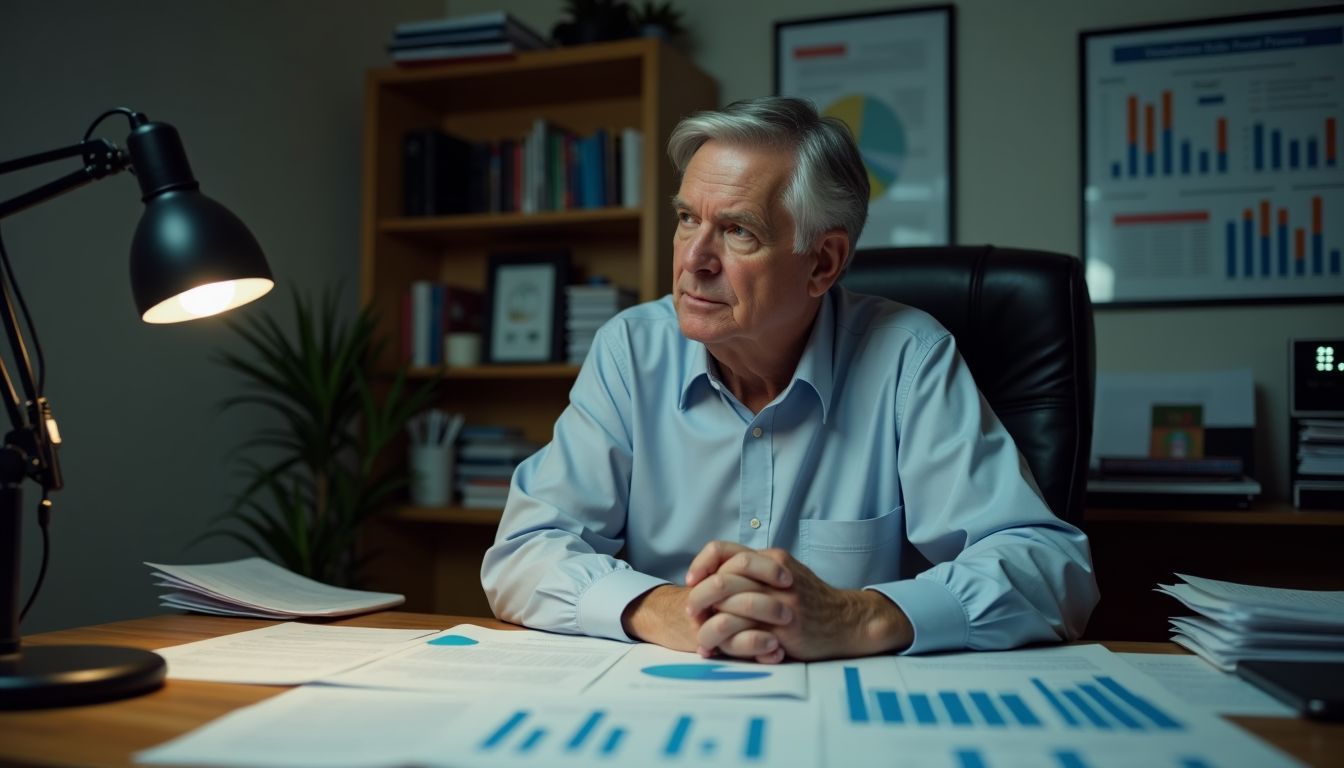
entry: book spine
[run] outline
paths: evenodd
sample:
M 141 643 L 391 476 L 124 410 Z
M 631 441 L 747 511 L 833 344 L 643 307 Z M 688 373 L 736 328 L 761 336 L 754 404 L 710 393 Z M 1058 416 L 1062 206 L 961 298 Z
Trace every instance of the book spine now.
M 428 209 L 426 197 L 427 189 L 426 173 L 428 168 L 427 153 L 428 131 L 414 131 L 406 133 L 403 140 L 403 199 L 402 212 L 404 216 L 410 217 L 427 215 Z
M 622 134 L 622 205 L 631 208 L 639 207 L 641 203 L 642 175 L 642 134 L 637 129 L 625 128 Z

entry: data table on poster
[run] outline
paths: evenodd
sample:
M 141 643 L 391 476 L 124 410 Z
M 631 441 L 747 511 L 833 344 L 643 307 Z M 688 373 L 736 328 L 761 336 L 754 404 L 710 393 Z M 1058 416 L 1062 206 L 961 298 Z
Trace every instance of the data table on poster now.
M 1336 10 L 1246 20 L 1091 33 L 1083 35 L 1084 116 L 1083 247 L 1091 296 L 1097 302 L 1279 300 L 1344 296 L 1344 157 L 1344 36 L 1344 14 Z

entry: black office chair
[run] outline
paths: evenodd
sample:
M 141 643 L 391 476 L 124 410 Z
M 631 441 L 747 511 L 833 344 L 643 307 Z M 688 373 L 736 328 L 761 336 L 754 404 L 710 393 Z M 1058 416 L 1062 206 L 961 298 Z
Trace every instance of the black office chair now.
M 979 387 L 1024 456 L 1050 508 L 1058 517 L 1081 527 L 1092 429 L 1095 366 L 1092 310 L 1080 259 L 1057 253 L 986 246 L 955 246 L 858 250 L 841 284 L 852 290 L 885 297 L 927 311 L 954 335 L 959 349 Z

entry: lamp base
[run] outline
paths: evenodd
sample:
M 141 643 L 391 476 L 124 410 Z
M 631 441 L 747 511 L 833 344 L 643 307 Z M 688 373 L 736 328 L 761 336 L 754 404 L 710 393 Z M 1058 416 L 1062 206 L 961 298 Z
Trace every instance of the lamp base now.
M 166 661 L 153 652 L 135 648 L 94 645 L 31 645 L 10 656 L 0 656 L 0 709 L 32 709 L 86 704 L 125 698 L 147 693 L 162 686 L 166 673 Z

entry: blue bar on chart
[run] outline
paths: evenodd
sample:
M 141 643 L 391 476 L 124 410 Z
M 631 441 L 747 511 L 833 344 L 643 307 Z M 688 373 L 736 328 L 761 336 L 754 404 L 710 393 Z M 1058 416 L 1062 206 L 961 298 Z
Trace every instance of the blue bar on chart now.
M 1071 727 L 1089 725 L 1104 730 L 1111 730 L 1118 725 L 1133 730 L 1147 730 L 1153 728 L 1168 730 L 1184 729 L 1183 725 L 1154 705 L 1125 688 L 1111 677 L 1097 676 L 1091 681 L 1083 682 L 1074 687 L 1053 690 L 1039 678 L 1032 678 L 1031 682 L 1046 699 L 1065 723 Z
M 1254 216 L 1252 210 L 1248 208 L 1243 210 L 1243 244 L 1244 274 L 1247 276 L 1253 276 L 1253 248 Z
M 1288 211 L 1284 208 L 1279 208 L 1277 218 L 1277 235 L 1279 255 L 1278 266 L 1278 275 L 1286 277 L 1289 273 L 1289 242 Z
M 517 729 L 528 716 L 528 711 L 520 710 L 515 713 L 481 743 L 479 748 L 483 750 L 489 750 L 499 746 L 513 731 Z
M 1027 727 L 1041 727 L 1042 723 L 1036 716 L 1021 697 L 1015 694 L 1003 693 L 1000 698 L 1020 725 Z
M 1318 145 L 1315 136 L 1307 139 L 1306 160 L 1306 164 L 1308 168 L 1316 168 L 1318 165 Z
M 533 750 L 546 737 L 546 730 L 543 728 L 536 728 L 519 744 L 518 751 L 522 753 L 527 753 Z
M 860 723 L 865 723 L 869 721 L 869 716 L 857 667 L 845 666 L 844 672 L 846 691 L 846 701 L 851 722 Z
M 1111 176 L 1114 180 L 1120 178 L 1121 174 L 1121 168 L 1120 163 L 1117 161 L 1111 163 Z
M 609 733 L 607 738 L 603 743 L 600 752 L 603 756 L 610 756 L 616 753 L 626 734 L 626 729 L 618 727 L 612 729 Z
M 1087 768 L 1087 764 L 1077 752 L 1072 750 L 1055 750 L 1054 755 L 1059 764 L 1060 768 Z
M 1272 170 L 1280 170 L 1281 166 L 1281 149 L 1280 145 L 1281 139 L 1281 135 L 1279 130 L 1272 130 L 1270 142 L 1271 166 Z
M 1268 200 L 1263 200 L 1259 202 L 1260 220 L 1261 264 L 1261 276 L 1269 277 L 1271 273 L 1270 268 L 1272 255 L 1270 249 L 1270 204 Z
M 1236 236 L 1236 226 L 1234 221 L 1230 220 L 1226 222 L 1225 233 L 1226 259 L 1226 277 L 1231 278 L 1236 278 L 1236 250 L 1235 246 Z
M 692 724 L 692 717 L 688 715 L 682 715 L 677 719 L 664 750 L 664 754 L 669 757 L 678 757 L 685 743 Z
M 954 751 L 954 756 L 957 768 L 988 768 L 981 752 L 976 749 L 959 749 Z
M 1296 138 L 1289 142 L 1289 165 L 1290 169 L 1295 170 L 1299 168 L 1299 142 Z
M 1144 104 L 1144 155 L 1146 176 L 1151 177 L 1156 174 L 1155 116 L 1153 104 Z
M 581 750 L 586 742 L 595 730 L 598 724 L 605 716 L 605 712 L 599 710 L 593 712 L 576 731 L 565 746 L 565 750 L 569 752 L 573 752 Z
M 916 721 L 922 725 L 930 725 L 938 723 L 928 695 L 921 693 L 913 693 L 908 695 L 909 702 L 915 717 Z
M 1165 89 L 1162 93 L 1162 112 L 1161 119 L 1162 123 L 1161 130 L 1163 175 L 1168 176 L 1173 174 L 1172 158 L 1172 92 Z
M 1253 170 L 1258 171 L 1263 170 L 1264 150 L 1264 136 L 1263 125 L 1257 122 L 1253 126 L 1252 132 L 1253 132 L 1252 144 L 1253 152 Z
M 949 716 L 953 725 L 968 726 L 972 724 L 971 718 L 957 693 L 952 691 L 939 691 L 938 696 Z
M 969 695 L 977 710 L 986 724 L 991 727 L 1004 727 L 1006 722 L 987 693 L 983 691 L 971 691 Z
M 1182 140 L 1180 147 L 1180 173 L 1183 175 L 1189 175 L 1191 172 L 1191 148 L 1189 140 Z
M 1200 150 L 1198 164 L 1199 174 L 1204 175 L 1209 173 L 1209 154 L 1208 150 Z
M 766 721 L 762 718 L 754 717 L 748 721 L 744 755 L 748 760 L 760 760 L 764 754 L 764 748 Z
M 893 691 L 881 690 L 873 692 L 877 702 L 879 711 L 884 723 L 903 723 L 904 719 L 897 694 Z

